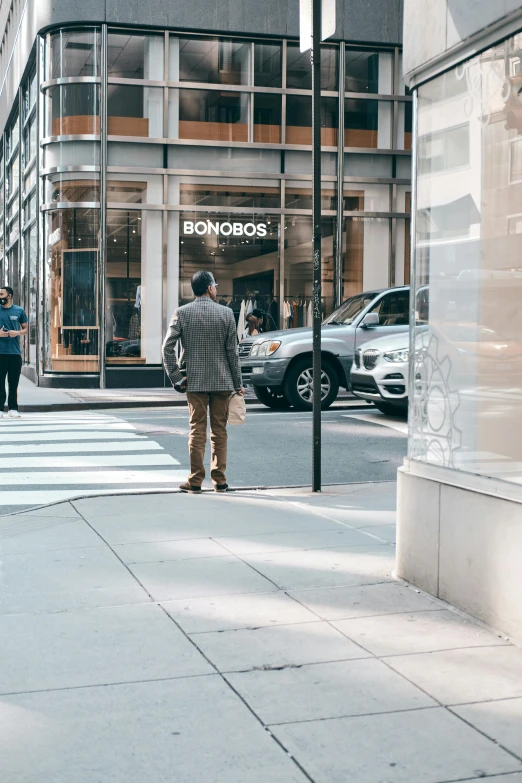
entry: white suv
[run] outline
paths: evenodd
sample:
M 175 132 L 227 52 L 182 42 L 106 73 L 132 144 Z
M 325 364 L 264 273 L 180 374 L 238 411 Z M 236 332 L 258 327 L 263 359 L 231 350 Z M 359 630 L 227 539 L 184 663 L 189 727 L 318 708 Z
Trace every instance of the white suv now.
M 408 331 L 367 342 L 356 351 L 350 375 L 351 392 L 357 397 L 373 402 L 378 409 L 387 414 L 395 414 L 406 411 L 408 406 L 409 338 Z

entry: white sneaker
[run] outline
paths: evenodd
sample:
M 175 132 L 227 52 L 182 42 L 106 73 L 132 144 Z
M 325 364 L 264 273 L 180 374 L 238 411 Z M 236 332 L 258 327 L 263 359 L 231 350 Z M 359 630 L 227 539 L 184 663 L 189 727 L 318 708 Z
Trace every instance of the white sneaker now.
M 8 414 L 8 417 L 15 418 L 21 418 L 21 414 L 16 410 L 9 410 Z

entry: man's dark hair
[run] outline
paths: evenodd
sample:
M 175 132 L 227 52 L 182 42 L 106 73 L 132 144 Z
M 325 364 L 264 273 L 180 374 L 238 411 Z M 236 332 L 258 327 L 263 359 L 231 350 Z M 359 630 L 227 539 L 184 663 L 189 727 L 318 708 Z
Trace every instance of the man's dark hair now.
M 266 313 L 262 310 L 258 308 L 256 308 L 252 310 L 252 314 L 257 318 L 262 319 L 265 317 Z
M 192 289 L 195 296 L 200 297 L 207 293 L 209 287 L 215 284 L 215 282 L 212 274 L 206 271 L 199 271 L 193 275 L 191 282 Z
M 9 286 L 5 285 L 0 287 L 0 290 L 5 290 L 9 296 L 13 297 L 14 293 L 13 289 Z

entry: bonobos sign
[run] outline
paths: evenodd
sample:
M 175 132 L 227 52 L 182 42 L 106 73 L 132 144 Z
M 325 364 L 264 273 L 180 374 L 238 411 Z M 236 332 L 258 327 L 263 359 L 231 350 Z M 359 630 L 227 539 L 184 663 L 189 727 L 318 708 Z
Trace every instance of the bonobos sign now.
M 208 235 L 227 236 L 266 237 L 267 233 L 267 225 L 263 223 L 254 224 L 253 222 L 244 223 L 240 222 L 226 222 L 206 220 L 199 221 L 183 221 L 183 235 Z

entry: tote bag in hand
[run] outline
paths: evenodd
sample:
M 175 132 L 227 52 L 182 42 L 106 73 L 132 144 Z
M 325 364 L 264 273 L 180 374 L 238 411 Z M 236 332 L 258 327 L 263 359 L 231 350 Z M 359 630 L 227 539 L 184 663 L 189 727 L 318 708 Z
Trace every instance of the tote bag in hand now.
M 231 396 L 229 403 L 228 416 L 228 424 L 233 425 L 241 425 L 244 423 L 246 416 L 246 403 L 243 395 L 235 393 Z

